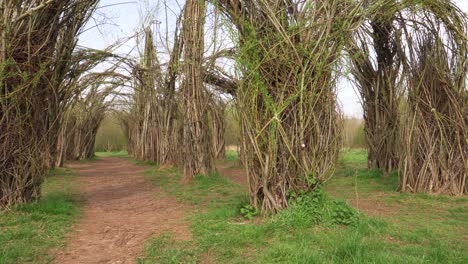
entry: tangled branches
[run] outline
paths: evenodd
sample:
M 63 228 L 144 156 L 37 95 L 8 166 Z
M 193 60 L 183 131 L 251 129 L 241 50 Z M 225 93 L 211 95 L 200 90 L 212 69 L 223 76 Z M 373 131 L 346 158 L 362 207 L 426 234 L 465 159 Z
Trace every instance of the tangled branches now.
M 62 90 L 62 83 L 70 69 L 71 58 L 76 44 L 77 36 L 97 4 L 96 0 L 77 1 L 73 0 L 57 1 L 36 0 L 32 1 L 5 0 L 0 2 L 0 98 L 1 102 L 0 109 L 0 150 L 0 208 L 7 208 L 15 204 L 36 200 L 40 195 L 40 186 L 49 164 L 47 157 L 44 153 L 49 153 L 50 133 L 58 130 L 57 122 L 62 114 L 60 104 L 70 99 L 70 90 Z
M 395 9 L 396 1 L 385 1 L 379 8 L 388 10 L 386 15 L 371 13 L 372 18 L 365 22 L 355 34 L 348 48 L 351 60 L 351 70 L 355 78 L 358 90 L 361 96 L 364 115 L 366 143 L 368 150 L 368 168 L 380 168 L 388 172 L 398 167 L 398 158 L 400 123 L 399 105 L 403 91 L 401 71 L 402 71 L 403 44 L 400 37 L 401 32 L 394 23 L 397 17 Z
M 468 190 L 467 176 L 468 128 L 467 110 L 468 98 L 466 85 L 468 66 L 468 18 L 457 7 L 450 3 L 439 5 L 429 2 L 422 6 L 422 11 L 412 13 L 410 18 L 415 24 L 406 23 L 407 40 L 410 51 L 408 57 L 408 112 L 405 123 L 403 160 L 402 164 L 401 187 L 403 191 L 434 193 L 439 194 L 464 195 Z
M 312 192 L 319 182 L 332 174 L 341 144 L 340 114 L 337 110 L 335 88 L 339 60 L 345 39 L 349 37 L 349 32 L 358 25 L 356 7 L 351 1 L 331 0 L 305 4 L 299 1 L 255 1 L 247 5 L 242 1 L 219 0 L 219 4 L 235 25 L 239 33 L 239 51 L 238 64 L 243 80 L 236 94 L 242 129 L 244 165 L 247 167 L 252 205 L 266 213 L 277 211 L 288 206 L 287 195 L 291 192 Z
M 163 73 L 162 65 L 159 63 L 153 41 L 153 33 L 149 28 L 145 28 L 145 41 L 144 54 L 142 54 L 141 65 L 133 65 L 134 93 L 131 102 L 131 109 L 122 119 L 129 142 L 128 147 L 129 153 L 137 159 L 154 161 L 160 164 L 181 164 L 181 150 L 179 146 L 182 134 L 182 126 L 180 110 L 178 103 L 179 100 L 176 91 L 176 79 L 179 73 L 178 68 L 180 53 L 181 41 L 176 31 L 174 45 L 167 68 L 166 72 Z
M 461 195 L 467 192 L 466 174 L 467 133 L 466 107 L 467 103 L 466 87 L 468 50 L 467 41 L 467 32 L 468 18 L 450 1 L 433 0 L 423 1 L 390 1 L 375 1 L 367 8 L 369 19 L 354 36 L 353 42 L 349 46 L 348 50 L 351 56 L 352 71 L 363 99 L 366 136 L 369 152 L 369 166 L 383 168 L 387 171 L 393 170 L 400 159 L 401 183 L 401 191 L 440 193 Z M 399 105 L 403 92 L 407 93 L 407 113 L 403 113 Z M 405 124 L 400 128 L 400 117 Z

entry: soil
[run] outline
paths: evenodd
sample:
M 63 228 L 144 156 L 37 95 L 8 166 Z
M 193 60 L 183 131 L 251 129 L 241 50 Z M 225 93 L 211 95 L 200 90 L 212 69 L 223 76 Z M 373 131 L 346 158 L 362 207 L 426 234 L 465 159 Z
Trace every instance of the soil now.
M 233 164 L 231 163 L 223 163 L 217 165 L 217 169 L 220 174 L 224 177 L 225 177 L 242 186 L 248 187 L 248 182 L 246 172 L 244 168 Z
M 125 160 L 117 158 L 103 158 L 95 162 L 84 164 L 73 163 L 69 166 L 78 174 L 79 190 L 85 200 L 82 217 L 68 236 L 66 246 L 63 251 L 56 254 L 55 263 L 79 264 L 96 263 L 110 263 L 114 264 L 135 263 L 136 259 L 143 255 L 145 242 L 151 237 L 167 232 L 172 234 L 175 240 L 191 240 L 189 225 L 185 220 L 186 215 L 191 209 L 176 202 L 174 198 L 169 196 L 149 183 L 141 173 L 148 168 L 135 165 Z
M 367 215 L 375 217 L 384 218 L 397 216 L 400 211 L 398 207 L 394 206 L 390 206 L 383 203 L 384 198 L 385 194 L 381 195 L 378 193 L 369 198 L 359 198 L 356 202 L 356 199 L 346 199 L 347 202 L 355 208 Z

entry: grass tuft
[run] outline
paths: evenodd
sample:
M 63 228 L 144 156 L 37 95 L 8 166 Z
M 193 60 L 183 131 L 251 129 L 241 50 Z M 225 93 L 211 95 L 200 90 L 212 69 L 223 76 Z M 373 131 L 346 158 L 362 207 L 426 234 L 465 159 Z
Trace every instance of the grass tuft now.
M 176 264 L 180 263 L 189 264 L 193 264 L 198 263 L 196 254 L 194 251 L 194 245 L 189 241 L 177 241 L 173 239 L 171 234 L 164 233 L 157 237 L 151 239 L 148 244 L 146 248 L 146 256 L 142 258 L 137 259 L 137 264 L 149 264 L 153 263 L 168 264 Z

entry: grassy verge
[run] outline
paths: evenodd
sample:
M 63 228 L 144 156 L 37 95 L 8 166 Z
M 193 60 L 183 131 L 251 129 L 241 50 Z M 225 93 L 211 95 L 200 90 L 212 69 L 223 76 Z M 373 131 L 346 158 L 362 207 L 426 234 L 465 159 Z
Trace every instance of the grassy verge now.
M 74 176 L 70 169 L 64 168 L 59 168 L 52 170 L 42 186 L 43 198 L 39 201 L 34 203 L 22 205 L 15 208 L 8 212 L 0 213 L 0 263 L 4 264 L 9 263 L 49 263 L 52 259 L 48 254 L 52 248 L 63 246 L 65 233 L 70 230 L 72 224 L 76 219 L 80 212 L 78 205 L 79 201 L 79 197 L 75 192 L 73 181 Z
M 335 177 L 328 181 L 324 187 L 326 194 L 299 197 L 291 208 L 277 215 L 261 219 L 255 216 L 255 212 L 248 207 L 248 199 L 244 188 L 218 175 L 212 175 L 205 177 L 197 177 L 190 183 L 180 184 L 181 176 L 176 168 L 160 170 L 155 167 L 146 173 L 153 183 L 176 197 L 180 202 L 192 205 L 195 209 L 190 218 L 194 241 L 184 242 L 173 240 L 170 234 L 165 234 L 150 241 L 147 246 L 147 255 L 140 263 L 196 263 L 200 262 L 217 263 L 468 263 L 466 233 L 467 200 L 463 198 L 402 194 L 395 192 L 398 182 L 397 175 L 382 176 L 379 171 L 365 169 L 366 152 L 361 151 L 350 151 L 345 154 Z M 347 205 L 345 200 L 353 204 L 357 194 L 362 213 L 358 213 Z M 377 201 L 385 206 L 383 214 L 380 207 L 372 208 L 365 202 L 373 204 Z M 232 156 L 226 162 L 236 162 Z M 380 214 L 371 217 L 373 210 Z
M 239 159 L 237 151 L 229 150 L 227 151 L 226 152 L 225 159 L 221 162 L 230 163 L 236 165 L 240 164 L 239 163 Z

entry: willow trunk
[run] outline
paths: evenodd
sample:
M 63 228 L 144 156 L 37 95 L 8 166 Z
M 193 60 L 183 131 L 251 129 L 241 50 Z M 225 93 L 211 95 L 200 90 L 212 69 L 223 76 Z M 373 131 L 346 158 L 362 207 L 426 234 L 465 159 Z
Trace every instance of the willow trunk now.
M 183 142 L 184 176 L 190 178 L 199 175 L 207 175 L 215 170 L 214 161 L 214 156 L 212 146 L 212 138 L 207 115 L 208 99 L 204 90 L 203 79 L 204 30 L 205 12 L 205 0 L 189 0 L 186 2 L 182 33 L 185 44 L 184 49 L 184 60 L 183 71 L 184 75 L 182 91 L 183 95 L 184 119 Z

